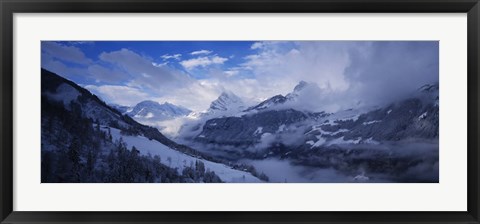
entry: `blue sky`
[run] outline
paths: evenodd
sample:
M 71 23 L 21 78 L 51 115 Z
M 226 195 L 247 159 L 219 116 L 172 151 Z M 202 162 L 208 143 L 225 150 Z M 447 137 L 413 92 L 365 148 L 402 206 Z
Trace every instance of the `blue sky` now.
M 434 41 L 378 41 L 374 42 L 358 41 L 273 41 L 94 41 L 42 41 L 42 67 L 67 78 L 88 89 L 109 103 L 131 106 L 143 100 L 154 100 L 162 103 L 166 101 L 198 111 L 206 109 L 212 100 L 226 90 L 233 92 L 249 103 L 254 103 L 277 94 L 287 94 L 301 80 L 317 84 L 322 91 L 312 96 L 322 107 L 317 109 L 332 111 L 360 104 L 377 104 L 405 94 L 426 83 L 438 82 L 438 42 Z

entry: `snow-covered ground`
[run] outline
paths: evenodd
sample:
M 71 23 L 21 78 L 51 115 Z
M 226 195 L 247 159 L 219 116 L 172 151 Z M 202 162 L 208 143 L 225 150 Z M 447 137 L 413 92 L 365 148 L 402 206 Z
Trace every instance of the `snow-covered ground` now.
M 369 125 L 381 122 L 381 120 L 375 120 L 371 121 L 363 122 L 363 125 Z
M 135 146 L 142 154 L 147 156 L 149 152 L 152 156 L 156 155 L 161 156 L 161 163 L 172 168 L 178 168 L 180 173 L 184 168 L 189 166 L 197 160 L 201 161 L 205 164 L 205 168 L 215 172 L 223 181 L 228 182 L 243 183 L 241 182 L 252 183 L 263 182 L 248 172 L 233 169 L 223 164 L 197 158 L 185 154 L 168 147 L 155 140 L 150 140 L 142 136 L 127 136 L 120 134 L 120 130 L 114 128 L 110 128 L 112 136 L 115 140 L 122 138 L 129 148 Z
M 353 139 L 347 140 L 344 139 L 344 136 L 343 136 L 339 138 L 337 138 L 332 140 L 327 143 L 327 146 L 333 145 L 337 144 L 335 145 L 350 144 L 359 144 L 361 140 L 361 138 L 358 138 L 354 140 Z
M 262 133 L 263 131 L 263 127 L 257 127 L 257 128 L 253 134 L 254 135 L 258 135 Z

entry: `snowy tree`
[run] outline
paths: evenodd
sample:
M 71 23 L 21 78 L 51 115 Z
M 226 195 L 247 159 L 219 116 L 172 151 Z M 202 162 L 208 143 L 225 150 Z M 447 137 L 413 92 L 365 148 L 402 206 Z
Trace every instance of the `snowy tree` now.
M 196 170 L 197 172 L 202 174 L 205 173 L 205 166 L 203 162 L 198 160 L 196 160 L 196 166 L 195 164 Z
M 69 160 L 71 163 L 72 167 L 73 181 L 78 182 L 80 179 L 80 152 L 81 148 L 79 140 L 76 138 L 74 138 L 68 149 L 68 156 Z

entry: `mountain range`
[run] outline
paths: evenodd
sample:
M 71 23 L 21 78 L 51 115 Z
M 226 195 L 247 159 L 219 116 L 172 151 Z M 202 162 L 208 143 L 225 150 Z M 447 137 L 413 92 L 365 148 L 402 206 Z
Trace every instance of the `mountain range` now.
M 224 91 L 205 112 L 196 114 L 194 119 L 187 119 L 177 138 L 173 140 L 162 134 L 162 128 L 147 126 L 155 122 L 191 117 L 195 113 L 185 108 L 168 103 L 160 104 L 154 101 L 143 101 L 132 107 L 109 105 L 87 90 L 68 80 L 46 70 L 42 69 L 42 182 L 74 182 L 80 179 L 89 182 L 237 182 L 260 182 L 270 180 L 265 174 L 258 172 L 253 164 L 275 160 L 283 161 L 301 170 L 302 175 L 315 173 L 324 169 L 347 178 L 340 181 L 397 182 L 438 182 L 439 92 L 438 83 L 424 85 L 407 97 L 377 107 L 342 110 L 332 113 L 297 106 L 305 100 L 307 91 L 318 88 L 316 84 L 300 81 L 289 94 L 273 96 L 255 105 L 248 106 L 232 92 Z M 143 165 L 139 172 L 124 176 L 112 161 L 129 161 L 133 166 Z M 63 160 L 68 162 L 63 170 L 66 175 L 56 176 L 52 173 L 55 168 L 49 163 L 58 163 Z M 68 171 L 74 168 L 84 170 L 72 176 Z M 95 159 L 91 158 L 91 148 L 98 148 Z M 159 167 L 155 172 L 149 169 L 154 166 Z M 336 181 L 330 177 L 322 180 Z M 274 178 L 273 182 L 283 181 Z M 154 179 L 150 173 L 156 173 Z M 126 148 L 129 156 L 125 157 Z
M 420 178 L 399 175 L 398 172 L 413 169 L 407 165 L 398 167 L 407 158 L 427 164 L 430 169 L 438 169 L 439 106 L 438 101 L 438 83 L 424 85 L 404 99 L 393 102 L 380 106 L 369 108 L 354 108 L 331 113 L 311 111 L 295 108 L 293 103 L 302 95 L 302 91 L 308 86 L 314 85 L 302 81 L 287 95 L 277 95 L 246 109 L 239 113 L 229 116 L 218 117 L 206 120 L 198 133 L 193 138 L 189 139 L 193 144 L 200 144 L 217 154 L 223 151 L 223 156 L 233 159 L 251 158 L 257 160 L 272 158 L 286 159 L 297 164 L 312 166 L 329 167 L 353 175 L 352 170 L 356 172 L 360 169 L 370 172 L 379 172 L 384 168 L 382 176 L 389 172 L 400 181 L 424 181 L 428 182 L 437 179 L 436 175 Z M 395 151 L 401 144 L 405 148 L 419 148 L 416 150 Z M 356 153 L 354 162 L 347 154 Z M 357 156 L 364 157 L 360 160 Z M 340 165 L 345 162 L 349 164 Z
M 229 166 L 224 164 L 225 162 L 205 154 L 188 146 L 176 143 L 165 136 L 156 129 L 139 123 L 126 114 L 122 113 L 110 106 L 93 94 L 71 81 L 46 70 L 41 69 L 42 109 L 42 182 L 260 182 L 260 174 L 256 173 L 253 167 L 240 164 Z M 148 102 L 140 105 L 149 106 L 149 113 L 161 113 L 162 109 L 168 108 L 173 113 L 186 113 L 186 110 L 175 108 L 168 104 L 162 106 L 154 102 Z M 143 114 L 141 109 L 135 110 L 137 114 Z
M 438 138 L 438 84 L 425 85 L 406 99 L 388 104 L 382 107 L 373 108 L 366 112 L 355 109 L 351 109 L 332 113 L 305 111 L 290 107 L 280 107 L 295 99 L 308 84 L 302 81 L 295 87 L 294 91 L 285 96 L 279 95 L 274 96 L 262 102 L 243 111 L 248 113 L 235 116 L 215 118 L 206 121 L 202 132 L 194 139 L 198 141 L 218 144 L 249 145 L 258 142 L 270 135 L 279 135 L 291 129 L 304 129 L 305 144 L 315 148 L 325 145 L 348 143 L 358 143 L 380 141 L 396 141 L 408 138 Z
M 109 106 L 113 107 L 123 114 L 126 114 L 135 119 L 137 118 L 142 119 L 150 119 L 158 121 L 166 120 L 171 119 L 178 117 L 185 116 L 191 113 L 192 111 L 186 108 L 172 104 L 168 102 L 161 104 L 155 101 L 149 100 L 144 101 L 140 102 L 133 107 L 123 106 L 113 104 Z

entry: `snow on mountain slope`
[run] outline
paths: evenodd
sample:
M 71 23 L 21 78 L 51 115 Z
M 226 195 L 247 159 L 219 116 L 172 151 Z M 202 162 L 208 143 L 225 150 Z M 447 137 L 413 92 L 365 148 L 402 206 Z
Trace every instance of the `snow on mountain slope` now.
M 438 138 L 438 85 L 426 85 L 407 98 L 381 106 L 367 106 L 330 113 L 314 113 L 299 109 L 293 106 L 298 102 L 297 98 L 302 92 L 314 87 L 302 81 L 288 97 L 277 95 L 257 105 L 246 110 L 245 115 L 239 116 L 219 117 L 207 120 L 202 127 L 196 129 L 194 141 L 205 144 L 218 144 L 214 147 L 225 146 L 229 151 L 228 147 L 235 146 L 240 151 L 248 147 L 259 149 L 271 148 L 273 150 L 278 149 L 278 145 L 282 144 L 292 148 L 309 149 L 343 145 L 371 144 L 375 145 L 390 141 L 398 141 L 411 138 L 418 139 L 433 139 Z M 288 131 L 284 131 L 285 127 L 290 127 Z M 269 136 L 263 136 L 266 132 Z M 298 142 L 302 142 L 299 147 Z
M 134 146 L 139 150 L 141 154 L 146 155 L 150 153 L 152 156 L 157 155 L 161 157 L 161 163 L 173 168 L 178 168 L 179 172 L 182 172 L 183 168 L 189 166 L 197 160 L 201 161 L 205 164 L 205 168 L 215 172 L 222 180 L 222 181 L 239 183 L 244 182 L 250 183 L 263 182 L 251 174 L 243 171 L 233 169 L 223 164 L 209 161 L 184 154 L 169 147 L 155 140 L 149 140 L 148 138 L 141 136 L 132 136 L 122 135 L 119 129 L 111 128 L 112 137 L 116 140 L 122 138 L 124 142 L 126 142 L 129 147 Z
M 193 112 L 185 107 L 175 105 L 168 102 L 161 104 L 154 101 L 147 100 L 139 103 L 133 107 L 130 107 L 118 105 L 109 105 L 124 114 L 128 115 L 136 121 L 142 124 L 155 127 L 159 129 L 162 133 L 174 138 L 178 131 L 184 123 L 190 120 L 189 115 Z
M 238 96 L 233 93 L 228 91 L 224 91 L 217 99 L 212 102 L 209 108 L 206 113 L 208 115 L 222 115 L 233 114 L 241 111 L 244 107 L 244 103 Z
M 309 117 L 306 114 L 292 109 L 278 111 L 268 110 L 241 116 L 242 117 L 223 117 L 211 119 L 205 122 L 203 128 L 199 128 L 195 140 L 204 143 L 213 143 L 225 145 L 250 145 L 262 141 L 262 135 L 265 139 L 265 133 L 282 133 L 285 131 L 286 127 L 292 124 L 303 121 Z
M 170 156 L 172 163 L 165 165 L 182 170 L 184 165 L 188 166 L 197 160 L 203 161 L 208 169 L 215 172 L 223 181 L 230 182 L 259 182 L 261 181 L 250 173 L 231 168 L 221 163 L 222 161 L 209 156 L 187 146 L 179 144 L 166 137 L 156 129 L 139 123 L 109 106 L 104 102 L 87 90 L 68 80 L 46 70 L 42 70 L 42 96 L 46 102 L 59 102 L 70 114 L 77 114 L 84 119 L 88 119 L 92 122 L 111 129 L 111 133 L 115 140 L 121 137 L 130 146 L 136 146 L 145 156 L 149 153 L 153 155 L 159 155 L 163 158 L 163 163 L 171 163 L 167 160 Z M 71 107 L 68 108 L 65 103 Z M 176 159 L 177 163 L 174 163 Z
M 245 112 L 255 112 L 263 110 L 272 109 L 280 109 L 293 108 L 299 105 L 295 104 L 301 97 L 303 101 L 305 97 L 309 98 L 309 96 L 303 96 L 306 90 L 313 90 L 317 92 L 321 91 L 316 84 L 308 83 L 304 81 L 301 81 L 295 86 L 293 91 L 285 96 L 279 94 L 272 97 L 260 103 L 245 110 Z
M 163 129 L 165 133 L 167 133 L 172 137 L 177 137 L 189 139 L 195 137 L 201 132 L 201 128 L 208 120 L 217 118 L 234 116 L 235 117 L 241 116 L 245 107 L 245 105 L 241 98 L 229 91 L 224 91 L 217 99 L 211 102 L 210 107 L 206 111 L 200 112 L 192 112 L 185 117 L 181 119 L 177 119 L 173 122 L 169 122 L 170 125 L 175 125 L 167 128 Z
M 244 111 L 252 111 L 254 112 L 267 109 L 285 103 L 288 99 L 285 97 L 281 95 L 276 95 L 266 100 L 255 106 L 251 107 Z
M 133 107 L 131 111 L 127 113 L 130 117 L 135 118 L 151 119 L 152 120 L 159 121 L 172 119 L 176 117 L 185 116 L 192 112 L 189 109 L 179 106 L 166 102 L 160 105 L 158 102 L 147 100 L 148 101 L 143 101 L 139 103 L 134 107 Z
M 300 81 L 294 88 L 293 92 L 290 93 L 286 95 L 286 98 L 292 100 L 300 95 L 301 93 L 304 89 L 313 85 L 316 85 L 304 81 Z

